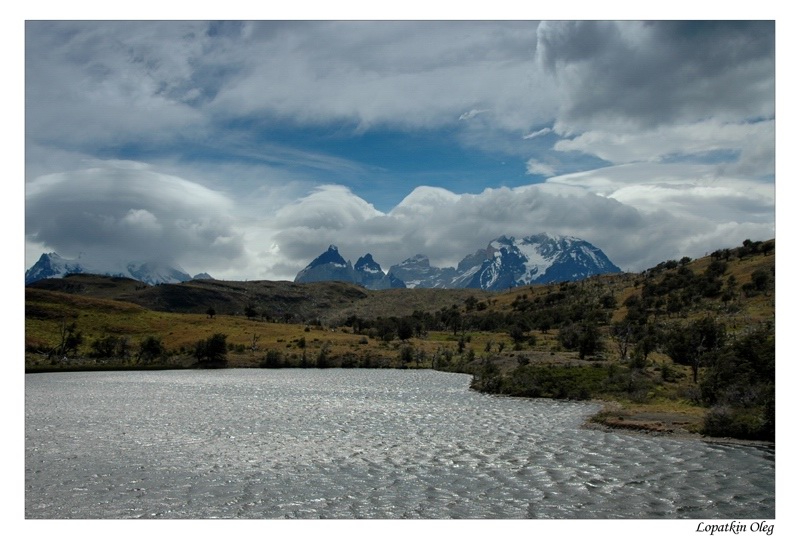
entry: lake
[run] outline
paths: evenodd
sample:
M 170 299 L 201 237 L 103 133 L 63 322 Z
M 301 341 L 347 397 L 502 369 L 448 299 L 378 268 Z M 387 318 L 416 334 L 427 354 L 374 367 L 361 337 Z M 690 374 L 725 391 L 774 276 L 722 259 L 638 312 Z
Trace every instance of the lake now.
M 496 397 L 469 391 L 470 376 L 423 370 L 306 369 L 233 369 L 137 372 L 46 373 L 25 375 L 25 517 L 50 519 L 229 518 L 452 519 L 456 518 L 633 519 L 773 519 L 775 515 L 775 457 L 773 448 L 594 430 L 580 427 L 600 407 L 590 403 Z

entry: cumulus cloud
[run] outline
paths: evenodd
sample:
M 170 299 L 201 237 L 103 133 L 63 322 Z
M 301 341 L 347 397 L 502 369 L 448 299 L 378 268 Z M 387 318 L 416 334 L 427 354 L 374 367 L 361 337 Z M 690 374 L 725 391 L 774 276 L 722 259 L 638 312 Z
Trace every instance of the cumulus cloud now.
M 635 207 L 645 221 L 652 224 L 638 232 L 634 229 L 628 234 L 630 242 L 642 248 L 643 254 L 638 261 L 632 261 L 629 266 L 637 270 L 651 266 L 661 260 L 674 258 L 684 255 L 699 256 L 725 245 L 739 244 L 743 239 L 764 240 L 775 236 L 775 196 L 774 183 L 740 175 L 719 176 L 718 167 L 713 165 L 640 163 L 608 167 L 550 178 L 549 184 L 569 185 L 618 201 L 628 207 Z
M 428 129 L 458 125 L 465 132 L 462 140 L 494 150 L 509 132 L 522 142 L 553 132 L 565 138 L 554 147 L 558 151 L 580 151 L 616 163 L 653 159 L 670 151 L 698 151 L 693 142 L 710 147 L 724 145 L 730 136 L 758 128 L 744 125 L 759 118 L 774 118 L 774 23 L 770 21 L 737 22 L 623 21 L 279 21 L 208 23 L 195 21 L 29 22 L 26 27 L 26 129 L 29 143 L 64 143 L 76 150 L 91 144 L 174 144 L 178 140 L 199 143 L 219 135 L 218 124 L 242 118 L 279 119 L 304 125 L 347 124 L 356 132 L 385 126 Z M 555 125 L 531 132 L 531 125 Z M 525 151 L 525 144 L 509 150 Z
M 635 229 L 642 224 L 636 211 L 613 200 L 587 193 L 578 188 L 555 185 L 539 185 L 520 189 L 489 189 L 479 194 L 456 194 L 442 189 L 418 188 L 387 215 L 376 211 L 335 212 L 339 220 L 323 229 L 314 229 L 317 219 L 308 220 L 304 209 L 311 200 L 316 207 L 328 207 L 322 200 L 337 201 L 346 206 L 362 206 L 363 200 L 351 193 L 329 190 L 321 190 L 283 210 L 284 226 L 274 237 L 280 251 L 289 256 L 297 255 L 298 270 L 332 242 L 337 244 L 343 253 L 355 257 L 370 251 L 385 268 L 417 253 L 428 254 L 434 264 L 454 266 L 465 255 L 485 246 L 491 240 L 503 234 L 522 236 L 546 230 L 597 239 L 601 236 L 592 228 L 598 217 L 604 218 L 607 232 Z M 297 225 L 287 227 L 290 213 Z M 333 215 L 328 211 L 326 219 Z
M 337 244 L 342 252 L 354 259 L 368 251 L 386 268 L 417 253 L 425 253 L 437 266 L 453 266 L 464 257 L 500 235 L 525 236 L 544 231 L 583 237 L 604 250 L 613 261 L 627 270 L 638 271 L 663 261 L 685 255 L 700 256 L 725 244 L 736 245 L 746 238 L 761 240 L 774 236 L 774 202 L 769 185 L 733 178 L 720 182 L 703 182 L 702 177 L 711 167 L 680 165 L 655 173 L 644 164 L 605 168 L 592 172 L 551 178 L 547 183 L 515 188 L 488 189 L 478 194 L 457 194 L 441 188 L 418 187 L 389 213 L 363 209 L 369 205 L 351 192 L 339 189 L 323 189 L 284 209 L 284 218 L 291 216 L 296 225 L 284 228 L 274 236 L 278 247 L 286 255 L 287 266 L 298 270 L 332 243 Z M 317 229 L 318 219 L 307 217 L 303 207 L 326 207 L 334 203 L 359 210 L 324 211 L 325 229 Z
M 29 183 L 26 194 L 26 239 L 68 257 L 75 256 L 82 252 L 111 259 L 134 260 L 157 260 L 176 263 L 201 264 L 210 268 L 227 264 L 241 255 L 243 248 L 242 236 L 233 226 L 233 204 L 226 196 L 189 181 L 153 171 L 139 164 L 110 162 L 101 167 L 41 176 Z
M 380 215 L 381 213 L 364 200 L 352 194 L 348 188 L 338 185 L 324 185 L 317 188 L 309 195 L 279 210 L 276 215 L 275 224 L 278 228 L 289 227 L 305 227 L 316 230 L 325 229 L 336 231 L 358 222 Z

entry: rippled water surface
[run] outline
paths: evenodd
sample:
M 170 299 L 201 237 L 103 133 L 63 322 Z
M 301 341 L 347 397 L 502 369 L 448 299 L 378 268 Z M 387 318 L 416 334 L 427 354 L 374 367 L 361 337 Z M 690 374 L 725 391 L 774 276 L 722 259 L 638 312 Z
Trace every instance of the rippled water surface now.
M 26 518 L 730 518 L 775 518 L 775 467 L 773 449 L 587 430 L 579 427 L 597 407 L 590 404 L 494 397 L 469 391 L 469 376 L 426 371 L 332 369 L 328 370 L 250 370 L 26 374 Z

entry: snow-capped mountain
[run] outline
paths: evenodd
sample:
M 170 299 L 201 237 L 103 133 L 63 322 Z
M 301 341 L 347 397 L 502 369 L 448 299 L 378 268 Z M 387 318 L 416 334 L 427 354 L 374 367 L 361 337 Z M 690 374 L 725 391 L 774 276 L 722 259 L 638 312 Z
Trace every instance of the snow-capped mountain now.
M 405 287 L 404 283 L 391 273 L 385 275 L 380 266 L 369 253 L 359 259 L 354 267 L 339 254 L 338 249 L 335 245 L 330 245 L 327 251 L 316 258 L 306 267 L 298 273 L 294 281 L 298 283 L 306 283 L 324 281 L 341 281 L 358 284 L 372 290 Z
M 432 267 L 427 256 L 418 255 L 392 267 L 391 272 L 405 281 L 408 287 L 449 288 L 476 288 L 488 290 L 500 290 L 533 283 L 547 283 L 578 280 L 594 275 L 621 271 L 605 255 L 600 249 L 581 239 L 573 237 L 539 234 L 520 239 L 510 238 L 503 236 L 491 241 L 487 247 L 465 257 L 456 268 L 442 268 Z
M 389 272 L 403 281 L 408 288 L 422 287 L 429 288 L 448 288 L 452 286 L 452 281 L 457 275 L 456 271 L 453 267 L 441 268 L 431 266 L 429 258 L 423 254 L 419 254 L 391 267 Z
M 519 239 L 503 236 L 491 241 L 487 247 L 465 257 L 456 268 L 450 267 L 441 268 L 430 265 L 430 259 L 425 255 L 419 254 L 391 267 L 388 274 L 384 274 L 378 263 L 368 254 L 360 258 L 354 268 L 339 255 L 337 247 L 332 245 L 297 275 L 294 281 L 300 283 L 335 280 L 359 284 L 371 289 L 383 289 L 401 287 L 416 288 L 472 288 L 488 290 L 502 290 L 517 286 L 579 280 L 595 275 L 621 271 L 601 250 L 584 240 L 569 236 L 559 236 L 543 233 Z
M 584 240 L 568 236 L 556 236 L 543 233 L 519 239 L 504 236 L 494 240 L 485 248 L 462 260 L 458 268 L 460 275 L 453 283 L 453 287 L 480 288 L 490 290 L 499 290 L 534 283 L 538 284 L 567 281 L 576 281 L 595 275 L 609 273 L 620 272 L 620 268 L 613 264 L 601 250 Z
M 81 256 L 77 259 L 66 259 L 54 253 L 43 254 L 40 258 L 25 274 L 25 285 L 46 278 L 61 278 L 68 274 L 77 273 L 82 273 L 115 276 L 131 278 L 152 285 L 163 283 L 176 283 L 191 280 L 191 276 L 179 268 L 156 262 L 102 262 Z
M 371 254 L 367 253 L 366 255 L 358 259 L 354 267 L 356 283 L 360 284 L 369 289 L 376 290 L 394 288 L 405 288 L 406 286 L 404 282 L 398 278 L 391 272 L 385 274 L 379 264 L 373 258 Z
M 373 259 L 372 255 L 368 253 L 364 256 L 359 258 L 354 266 L 354 270 L 360 277 L 360 279 L 365 286 L 369 284 L 383 279 L 385 275 L 382 270 L 379 264 Z

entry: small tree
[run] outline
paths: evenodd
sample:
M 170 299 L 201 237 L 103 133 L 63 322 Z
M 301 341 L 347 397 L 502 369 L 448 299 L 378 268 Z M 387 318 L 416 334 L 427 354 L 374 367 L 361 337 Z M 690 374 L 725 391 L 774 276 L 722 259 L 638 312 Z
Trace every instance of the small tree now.
M 399 340 L 405 341 L 413 337 L 414 331 L 414 327 L 410 321 L 406 318 L 401 318 L 397 325 L 397 335 Z
M 156 360 L 162 357 L 167 352 L 160 338 L 153 336 L 148 336 L 140 342 L 138 361 L 148 363 Z
M 325 368 L 329 367 L 330 342 L 325 342 L 320 349 L 317 356 L 316 361 L 316 368 Z
M 72 353 L 73 358 L 77 353 L 78 346 L 83 342 L 82 332 L 78 331 L 76 323 L 67 324 L 66 319 L 64 319 L 61 325 L 59 332 L 60 339 L 59 343 L 51 352 L 60 357 L 66 357 Z
M 760 291 L 766 291 L 768 287 L 769 279 L 769 275 L 766 271 L 762 269 L 758 269 L 752 273 L 751 278 L 752 283 L 755 290 Z
M 593 355 L 602 349 L 602 344 L 599 331 L 595 324 L 591 322 L 584 322 L 580 323 L 574 323 L 561 328 L 559 332 L 559 340 L 564 347 L 569 350 L 578 350 L 581 359 L 589 355 Z
M 216 313 L 215 309 L 213 307 L 209 307 L 206 311 L 207 316 L 212 319 L 215 317 Z
M 714 352 L 722 347 L 725 335 L 724 326 L 719 324 L 710 317 L 706 317 L 690 323 L 687 327 L 677 327 L 667 336 L 666 349 L 667 354 L 676 362 L 691 366 L 693 374 L 693 382 L 697 383 L 699 369 L 706 359 L 707 354 Z
M 602 350 L 602 345 L 599 331 L 594 323 L 586 322 L 582 327 L 579 344 L 579 356 L 581 359 L 589 355 L 595 355 L 598 351 Z
M 198 360 L 198 364 L 202 367 L 225 367 L 227 364 L 227 334 L 216 333 L 205 340 L 198 341 L 195 346 L 195 356 Z
M 525 327 L 520 324 L 516 324 L 511 327 L 509 331 L 509 335 L 515 344 L 521 344 L 526 338 L 526 331 Z
M 282 354 L 279 350 L 271 349 L 267 351 L 267 352 L 263 360 L 259 365 L 263 368 L 276 368 L 283 367 L 284 363 L 284 359 Z
M 629 351 L 630 347 L 633 343 L 633 327 L 630 322 L 622 321 L 613 325 L 611 329 L 612 337 L 617 346 L 621 362 L 622 361 L 626 361 L 629 357 Z
M 410 363 L 414 358 L 414 347 L 408 343 L 407 345 L 403 345 L 400 349 L 400 357 L 401 361 L 404 365 Z
M 258 342 L 260 338 L 260 336 L 255 334 L 253 334 L 252 339 L 251 348 L 250 346 L 251 353 L 254 353 L 258 351 Z

